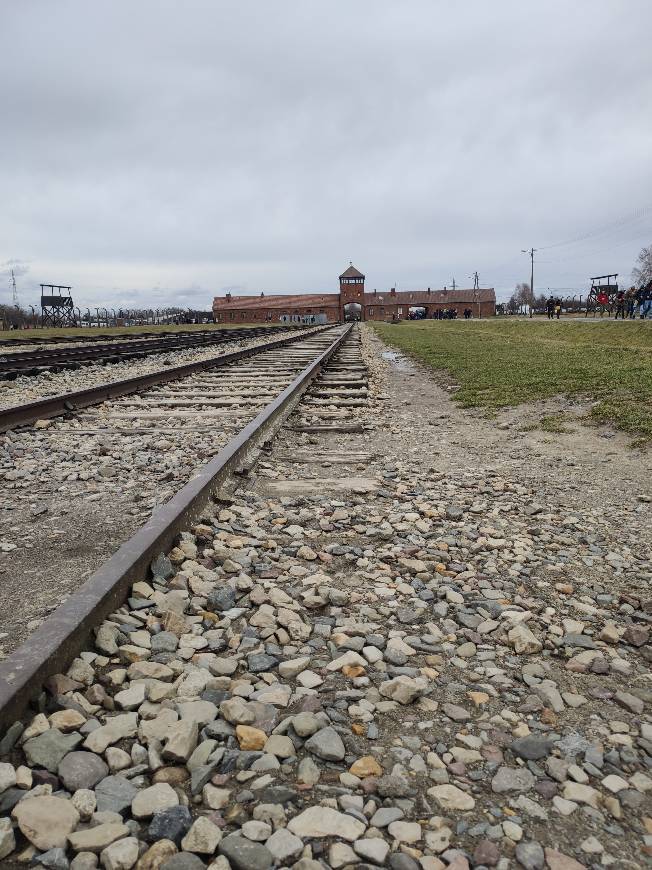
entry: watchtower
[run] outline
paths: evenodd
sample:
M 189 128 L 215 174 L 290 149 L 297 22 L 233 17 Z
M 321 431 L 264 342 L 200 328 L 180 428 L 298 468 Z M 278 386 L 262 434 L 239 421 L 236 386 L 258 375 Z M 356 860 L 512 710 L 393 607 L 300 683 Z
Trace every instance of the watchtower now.
M 339 276 L 340 286 L 340 318 L 342 321 L 355 319 L 364 320 L 364 289 L 365 275 L 353 266 L 351 261 L 349 267 Z
M 41 284 L 41 323 L 43 327 L 75 327 L 79 325 L 75 311 L 71 294 L 71 286 Z M 65 296 L 63 291 L 69 291 Z

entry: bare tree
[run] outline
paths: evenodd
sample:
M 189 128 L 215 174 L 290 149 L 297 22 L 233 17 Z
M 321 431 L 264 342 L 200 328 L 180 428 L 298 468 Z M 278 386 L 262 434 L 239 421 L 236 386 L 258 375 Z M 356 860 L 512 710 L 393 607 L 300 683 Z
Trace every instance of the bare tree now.
M 652 280 L 652 244 L 642 248 L 637 258 L 637 262 L 632 271 L 632 279 L 635 284 L 640 287 L 644 286 Z

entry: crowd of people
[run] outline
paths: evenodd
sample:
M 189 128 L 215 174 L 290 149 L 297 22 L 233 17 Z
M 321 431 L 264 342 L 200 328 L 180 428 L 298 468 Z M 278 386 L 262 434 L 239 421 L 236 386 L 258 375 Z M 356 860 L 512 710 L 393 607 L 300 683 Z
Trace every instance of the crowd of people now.
M 647 319 L 648 316 L 652 316 L 652 279 L 644 286 L 640 288 L 631 287 L 626 291 L 618 291 L 615 302 L 615 319 L 636 319 L 637 314 L 640 319 Z
M 597 309 L 602 317 L 605 312 L 610 313 L 615 312 L 615 319 L 643 319 L 652 318 L 652 280 L 640 288 L 631 287 L 627 290 L 619 290 L 613 300 L 606 291 L 600 291 L 596 297 Z M 562 299 L 551 295 L 546 301 L 546 311 L 548 319 L 559 319 L 562 312 Z

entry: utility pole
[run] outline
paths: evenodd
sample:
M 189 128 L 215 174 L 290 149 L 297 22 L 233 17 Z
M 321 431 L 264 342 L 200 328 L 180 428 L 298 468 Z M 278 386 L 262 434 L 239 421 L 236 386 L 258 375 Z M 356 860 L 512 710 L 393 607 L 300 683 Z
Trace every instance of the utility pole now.
M 11 272 L 12 294 L 12 303 L 14 307 L 18 310 L 20 309 L 19 297 L 18 296 L 16 283 L 15 278 L 14 271 L 12 268 Z
M 452 283 L 452 288 L 453 292 L 455 292 L 456 286 L 456 282 L 454 277 L 453 276 Z
M 530 319 L 533 315 L 532 304 L 534 300 L 534 253 L 538 250 L 531 247 L 530 251 L 523 249 L 520 251 L 530 255 L 531 259 L 531 271 L 530 294 Z
M 478 312 L 478 318 L 481 319 L 481 309 L 479 295 L 479 276 L 476 270 L 473 275 L 474 285 L 473 284 L 474 296 L 474 300 L 477 304 Z

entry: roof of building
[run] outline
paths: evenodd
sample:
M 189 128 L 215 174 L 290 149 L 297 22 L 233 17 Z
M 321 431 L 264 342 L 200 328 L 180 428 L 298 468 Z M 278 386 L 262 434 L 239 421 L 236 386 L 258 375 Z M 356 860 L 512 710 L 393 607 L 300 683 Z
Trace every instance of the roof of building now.
M 215 297 L 212 309 L 228 310 L 230 309 L 247 310 L 260 308 L 271 309 L 295 307 L 317 307 L 326 305 L 339 306 L 339 293 L 332 294 L 296 294 L 272 295 L 268 296 L 254 295 L 222 297 Z
M 349 266 L 340 276 L 339 275 L 340 279 L 345 278 L 365 278 L 364 274 L 362 274 L 351 262 Z

